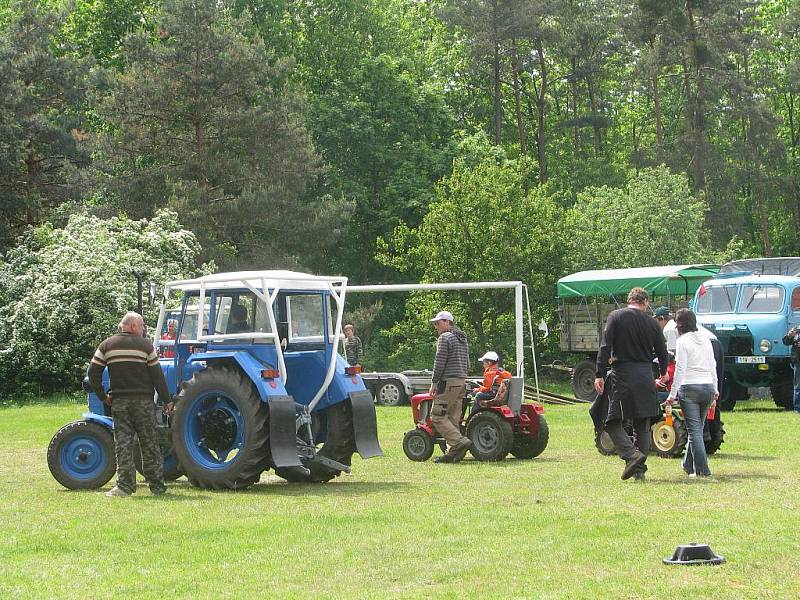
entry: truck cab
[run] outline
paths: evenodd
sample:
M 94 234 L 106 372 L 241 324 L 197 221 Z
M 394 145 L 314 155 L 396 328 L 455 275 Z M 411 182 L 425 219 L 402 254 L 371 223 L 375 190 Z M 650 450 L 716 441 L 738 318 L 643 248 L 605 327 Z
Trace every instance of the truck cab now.
M 747 387 L 769 387 L 776 405 L 786 408 L 792 407 L 792 370 L 790 362 L 791 348 L 782 343 L 782 338 L 790 328 L 800 323 L 800 277 L 790 275 L 760 274 L 725 271 L 724 267 L 715 278 L 704 283 L 696 292 L 693 304 L 698 322 L 715 334 L 722 344 L 725 354 L 725 381 L 720 406 L 731 410 L 737 401 L 747 399 Z

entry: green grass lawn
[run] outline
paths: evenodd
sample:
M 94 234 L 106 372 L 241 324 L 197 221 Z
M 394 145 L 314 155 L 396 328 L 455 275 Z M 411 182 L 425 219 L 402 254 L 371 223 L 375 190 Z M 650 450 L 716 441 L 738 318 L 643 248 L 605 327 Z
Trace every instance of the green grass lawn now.
M 487 464 L 468 459 L 457 465 L 409 462 L 402 453 L 401 440 L 411 421 L 409 407 L 377 409 L 385 457 L 354 462 L 353 473 L 323 485 L 290 485 L 266 473 L 259 484 L 244 492 L 215 492 L 192 488 L 183 479 L 171 484 L 167 497 L 154 498 L 144 485 L 132 499 L 111 499 L 98 492 L 67 492 L 49 475 L 45 449 L 57 428 L 81 415 L 83 406 L 66 402 L 0 410 L 0 598 L 108 598 L 403 597 L 426 598 L 800 598 L 800 543 L 798 536 L 800 473 L 797 444 L 800 416 L 774 410 L 771 401 L 748 402 L 723 416 L 728 434 L 720 453 L 710 459 L 714 477 L 708 481 L 687 479 L 678 461 L 651 457 L 647 484 L 620 481 L 622 462 L 616 457 L 602 457 L 594 448 L 586 405 L 545 407 L 551 435 L 549 448 L 536 460 Z M 678 543 L 705 542 L 729 561 L 718 567 L 674 567 L 661 564 Z

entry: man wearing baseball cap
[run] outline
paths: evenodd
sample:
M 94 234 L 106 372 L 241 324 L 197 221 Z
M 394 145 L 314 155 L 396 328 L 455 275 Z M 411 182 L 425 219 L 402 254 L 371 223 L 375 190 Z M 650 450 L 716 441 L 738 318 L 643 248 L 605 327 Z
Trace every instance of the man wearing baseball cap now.
M 654 316 L 662 330 L 662 332 L 665 338 L 667 349 L 670 352 L 675 353 L 678 335 L 676 324 L 670 309 L 666 306 L 660 306 L 654 310 Z
M 469 346 L 466 334 L 454 325 L 454 317 L 449 311 L 440 311 L 434 318 L 430 319 L 438 334 L 437 349 L 435 357 L 430 393 L 433 398 L 433 405 L 431 411 L 431 419 L 436 429 L 445 439 L 448 445 L 448 452 L 434 460 L 438 463 L 453 463 L 461 461 L 471 446 L 471 441 L 460 432 L 462 404 L 466 391 L 465 381 L 469 367 Z

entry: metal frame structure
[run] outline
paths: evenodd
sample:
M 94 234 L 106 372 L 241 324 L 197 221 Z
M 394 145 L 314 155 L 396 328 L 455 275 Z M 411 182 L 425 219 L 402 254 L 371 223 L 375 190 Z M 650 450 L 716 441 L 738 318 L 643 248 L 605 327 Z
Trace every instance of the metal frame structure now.
M 531 318 L 529 297 L 527 286 L 520 281 L 508 281 L 504 282 L 478 282 L 444 283 L 397 284 L 349 285 L 347 290 L 351 293 L 366 292 L 397 292 L 420 291 L 442 291 L 465 290 L 494 289 L 515 289 L 515 337 L 516 377 L 524 378 L 524 337 L 523 314 L 523 291 L 528 314 L 528 323 L 537 399 L 539 395 L 538 371 Z
M 163 328 L 166 309 L 166 300 L 172 290 L 199 291 L 199 306 L 205 306 L 206 290 L 247 289 L 264 302 L 272 332 L 249 332 L 233 334 L 203 334 L 204 311 L 200 309 L 194 339 L 203 342 L 224 340 L 260 339 L 271 340 L 276 348 L 279 371 L 284 387 L 288 380 L 288 376 L 273 306 L 278 294 L 283 290 L 328 292 L 337 304 L 337 312 L 332 340 L 333 348 L 324 380 L 320 389 L 309 404 L 309 411 L 313 409 L 327 390 L 334 376 L 336 363 L 336 349 L 342 336 L 342 323 L 347 282 L 347 277 L 337 277 L 319 276 L 289 271 L 246 271 L 209 275 L 194 279 L 169 282 L 165 283 L 156 332 L 160 332 Z M 162 344 L 157 334 L 153 344 L 157 347 Z

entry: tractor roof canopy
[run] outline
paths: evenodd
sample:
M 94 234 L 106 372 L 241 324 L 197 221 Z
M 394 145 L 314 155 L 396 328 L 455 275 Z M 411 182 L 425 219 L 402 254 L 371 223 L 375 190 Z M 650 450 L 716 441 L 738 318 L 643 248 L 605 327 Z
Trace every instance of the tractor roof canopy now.
M 347 281 L 346 277 L 321 276 L 285 270 L 266 270 L 262 271 L 250 271 L 219 273 L 189 280 L 175 281 L 167 283 L 168 288 L 186 291 L 200 290 L 201 283 L 206 290 L 240 288 L 246 286 L 251 286 L 257 289 L 284 289 L 318 291 L 328 291 L 330 284 L 345 285 Z
M 634 287 L 643 287 L 653 296 L 660 295 L 692 295 L 703 281 L 711 279 L 720 269 L 719 265 L 701 264 L 634 268 L 582 271 L 560 278 L 557 283 L 557 295 L 559 299 L 596 296 L 606 297 L 626 294 Z

